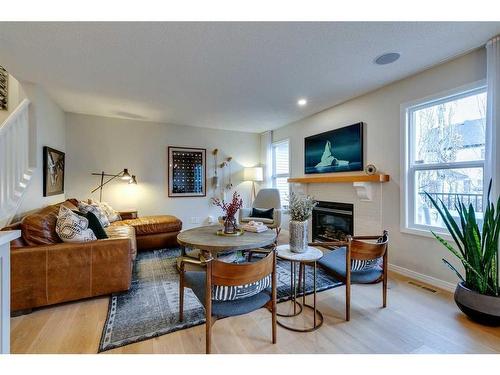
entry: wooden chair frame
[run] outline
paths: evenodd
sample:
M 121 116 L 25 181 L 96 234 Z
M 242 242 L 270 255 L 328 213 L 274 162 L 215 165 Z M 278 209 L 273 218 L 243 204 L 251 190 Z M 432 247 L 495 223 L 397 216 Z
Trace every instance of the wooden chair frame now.
M 344 277 L 336 273 L 335 275 L 345 283 L 346 287 L 346 321 L 350 321 L 351 289 L 351 259 L 368 260 L 383 257 L 382 270 L 382 293 L 383 301 L 382 306 L 384 309 L 387 305 L 388 260 L 388 232 L 384 230 L 383 235 L 371 236 L 348 236 L 346 241 L 316 242 L 310 243 L 309 246 L 318 247 L 322 247 L 332 251 L 338 250 L 341 247 L 346 247 L 346 276 Z M 386 241 L 379 243 L 369 243 L 363 241 L 370 241 L 377 240 L 386 237 Z
M 272 315 L 272 343 L 275 344 L 277 339 L 277 298 L 276 253 L 276 249 L 253 249 L 250 253 L 263 253 L 268 254 L 262 259 L 257 262 L 238 264 L 227 263 L 216 260 L 206 253 L 200 256 L 198 260 L 187 257 L 181 257 L 178 264 L 180 274 L 179 291 L 179 320 L 183 321 L 184 290 L 185 286 L 184 278 L 185 268 L 185 264 L 193 264 L 206 268 L 205 297 L 206 323 L 206 354 L 211 354 L 211 345 L 212 327 L 218 318 L 212 315 L 212 285 L 219 285 L 228 286 L 243 285 L 257 281 L 271 274 L 272 281 L 271 284 L 271 300 L 264 307 L 271 311 Z

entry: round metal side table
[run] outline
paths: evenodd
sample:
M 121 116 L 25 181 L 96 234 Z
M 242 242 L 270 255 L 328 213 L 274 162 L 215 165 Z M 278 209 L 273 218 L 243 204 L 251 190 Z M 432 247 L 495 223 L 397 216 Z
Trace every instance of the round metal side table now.
M 278 324 L 284 328 L 297 332 L 310 332 L 319 328 L 323 323 L 323 314 L 317 309 L 316 302 L 316 272 L 317 262 L 323 255 L 322 251 L 314 247 L 309 247 L 304 253 L 297 253 L 290 251 L 289 245 L 281 245 L 277 247 L 277 256 L 282 259 L 290 261 L 291 265 L 290 280 L 290 300 L 293 305 L 293 313 L 289 314 L 282 314 L 278 313 L 277 315 L 283 317 L 293 317 L 297 316 L 303 312 L 303 308 L 307 308 L 313 310 L 313 326 L 302 329 L 290 326 L 283 323 L 278 320 Z M 313 305 L 306 304 L 306 266 L 313 266 Z M 302 285 L 302 303 L 298 300 L 297 295 Z M 299 271 L 297 276 L 297 267 Z

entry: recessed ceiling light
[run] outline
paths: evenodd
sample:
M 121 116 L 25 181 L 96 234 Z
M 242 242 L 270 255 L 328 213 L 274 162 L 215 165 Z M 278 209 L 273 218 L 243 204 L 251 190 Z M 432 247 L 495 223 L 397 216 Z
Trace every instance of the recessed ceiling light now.
M 307 100 L 303 98 L 302 98 L 298 100 L 297 103 L 298 106 L 305 106 L 307 104 Z
M 379 65 L 384 65 L 389 64 L 394 62 L 400 58 L 400 54 L 395 52 L 389 52 L 391 53 L 386 53 L 378 57 L 374 60 L 375 63 Z

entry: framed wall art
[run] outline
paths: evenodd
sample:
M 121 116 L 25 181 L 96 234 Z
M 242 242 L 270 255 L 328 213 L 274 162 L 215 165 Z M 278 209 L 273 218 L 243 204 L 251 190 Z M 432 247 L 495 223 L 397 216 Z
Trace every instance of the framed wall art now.
M 8 74 L 6 70 L 1 66 L 0 67 L 0 110 L 8 110 Z
M 206 149 L 198 148 L 178 147 L 168 146 L 168 197 L 202 197 L 206 196 Z
M 304 148 L 305 154 L 305 174 L 359 171 L 364 170 L 363 163 L 363 122 L 340 128 L 305 138 Z
M 46 146 L 44 146 L 43 151 L 43 197 L 55 195 L 63 194 L 64 192 L 65 153 Z

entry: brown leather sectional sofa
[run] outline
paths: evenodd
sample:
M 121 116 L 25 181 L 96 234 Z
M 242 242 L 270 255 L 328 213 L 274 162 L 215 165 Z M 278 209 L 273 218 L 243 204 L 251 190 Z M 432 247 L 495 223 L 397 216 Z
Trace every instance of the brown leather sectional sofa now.
M 62 203 L 48 206 L 26 216 L 20 221 L 1 230 L 21 230 L 22 236 L 11 243 L 11 311 L 28 311 L 33 308 L 128 290 L 131 283 L 132 270 L 137 251 L 177 246 L 176 237 L 182 227 L 182 222 L 174 216 L 164 215 L 121 220 L 113 223 L 105 229 L 110 238 L 84 243 L 62 243 L 55 231 L 55 227 L 60 205 L 64 205 L 71 209 L 77 210 L 78 200 L 70 199 Z

